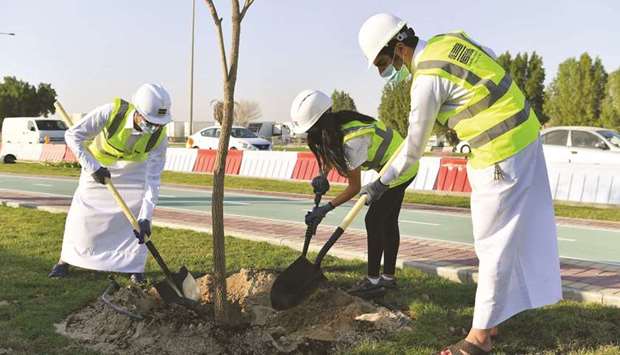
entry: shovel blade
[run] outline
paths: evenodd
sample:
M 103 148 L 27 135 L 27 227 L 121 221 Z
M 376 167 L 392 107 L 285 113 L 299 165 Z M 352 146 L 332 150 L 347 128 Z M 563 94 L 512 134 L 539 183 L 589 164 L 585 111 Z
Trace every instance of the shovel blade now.
M 170 284 L 168 280 L 161 281 L 155 284 L 154 286 L 165 303 L 184 303 L 184 300 L 188 299 L 194 301 L 198 301 L 200 298 L 200 294 L 197 282 L 185 266 L 181 266 L 179 272 L 171 274 L 172 281 L 177 289 L 181 294 L 180 296 L 175 289 Z
M 277 310 L 283 310 L 291 308 L 299 304 L 314 291 L 318 288 L 319 284 L 326 279 L 321 270 L 303 256 L 297 259 L 285 270 L 275 280 L 271 290 L 271 299 L 272 307 Z

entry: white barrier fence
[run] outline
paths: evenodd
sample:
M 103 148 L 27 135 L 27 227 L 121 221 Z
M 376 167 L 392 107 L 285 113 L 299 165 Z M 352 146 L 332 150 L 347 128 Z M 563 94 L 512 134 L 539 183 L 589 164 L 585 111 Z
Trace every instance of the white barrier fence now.
M 423 157 L 420 161 L 420 167 L 417 175 L 415 179 L 408 189 L 415 190 L 433 190 L 440 166 L 440 162 L 441 158 L 437 157 Z
M 198 149 L 174 148 L 168 148 L 167 150 L 165 163 L 164 170 L 178 172 L 192 172 L 195 164 L 198 153 Z
M 556 200 L 585 203 L 612 204 L 620 204 L 620 166 L 607 166 L 584 164 L 564 164 L 554 163 L 548 165 L 548 171 L 552 197 Z
M 548 168 L 550 188 L 554 200 L 573 202 L 620 205 L 620 166 L 561 163 L 549 163 Z M 297 153 L 289 152 L 245 151 L 239 172 L 241 176 L 280 179 L 291 179 L 297 160 Z M 179 172 L 192 172 L 195 164 L 198 153 L 198 149 L 168 148 L 164 170 Z M 420 163 L 420 167 L 417 177 L 409 187 L 410 190 L 433 190 L 440 166 L 440 157 L 424 157 Z M 1 146 L 0 155 L 13 154 L 19 160 L 40 161 L 44 144 L 18 144 L 8 143 Z M 362 173 L 362 184 L 368 183 L 377 177 L 377 172 L 371 171 Z
M 241 165 L 239 173 L 240 176 L 265 178 L 284 179 L 289 179 L 292 177 L 298 154 L 294 152 L 254 151 L 244 151 Z

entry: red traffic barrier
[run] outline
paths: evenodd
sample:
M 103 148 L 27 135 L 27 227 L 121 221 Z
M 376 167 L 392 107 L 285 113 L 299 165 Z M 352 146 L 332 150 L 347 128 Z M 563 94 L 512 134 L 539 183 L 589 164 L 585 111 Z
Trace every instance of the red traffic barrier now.
M 319 167 L 315 157 L 313 153 L 309 152 L 299 152 L 298 155 L 296 164 L 293 171 L 292 179 L 305 180 L 310 180 L 319 174 Z M 347 178 L 342 176 L 333 168 L 328 175 L 328 180 L 332 182 L 343 183 L 347 183 Z
M 40 158 L 41 161 L 55 163 L 63 161 L 67 147 L 63 144 L 43 144 L 42 151 Z
M 435 183 L 434 190 L 454 192 L 471 192 L 471 187 L 468 180 L 466 167 L 467 159 L 461 158 L 446 158 L 441 159 L 438 175 Z
M 193 170 L 195 172 L 199 172 L 212 173 L 214 169 L 216 158 L 217 150 L 204 150 L 199 150 Z M 237 150 L 229 150 L 227 156 L 225 173 L 228 175 L 238 175 L 240 169 L 243 156 L 243 151 Z
M 63 161 L 71 163 L 75 163 L 78 162 L 78 161 L 74 154 L 72 150 L 67 146 L 65 152 L 65 154 L 63 158 Z

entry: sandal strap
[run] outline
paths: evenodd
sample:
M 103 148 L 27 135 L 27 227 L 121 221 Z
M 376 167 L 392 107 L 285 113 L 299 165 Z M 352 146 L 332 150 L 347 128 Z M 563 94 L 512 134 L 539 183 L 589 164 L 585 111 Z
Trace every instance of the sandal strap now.
M 452 355 L 462 355 L 461 350 L 468 353 L 470 355 L 489 355 L 491 354 L 490 350 L 489 352 L 485 351 L 481 348 L 474 344 L 466 340 L 462 340 L 457 343 L 451 346 L 446 349 L 451 351 Z
M 474 344 L 466 340 L 462 340 L 460 345 L 461 349 L 468 353 L 470 354 L 468 355 L 490 355 L 490 350 L 489 352 L 485 351 L 481 348 Z

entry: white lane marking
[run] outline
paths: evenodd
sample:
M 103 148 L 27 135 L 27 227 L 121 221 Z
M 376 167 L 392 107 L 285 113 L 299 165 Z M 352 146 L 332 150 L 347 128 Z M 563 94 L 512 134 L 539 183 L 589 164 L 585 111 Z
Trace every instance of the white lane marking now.
M 246 202 L 230 201 L 224 200 L 224 204 L 242 205 L 249 205 L 251 204 Z
M 619 232 L 620 230 L 620 229 L 612 227 L 592 226 L 574 224 L 564 223 L 557 223 L 556 225 L 557 227 L 572 228 L 586 230 L 593 230 L 607 232 Z M 613 236 L 614 238 L 618 236 Z M 612 223 L 616 223 L 618 222 L 614 222 Z
M 436 223 L 422 222 L 418 221 L 404 220 L 400 220 L 398 221 L 404 223 L 417 224 L 433 226 L 438 226 L 441 225 Z
M 2 188 L 0 186 L 0 191 L 13 192 L 18 193 L 29 194 L 35 196 L 42 195 L 46 196 L 59 197 L 70 197 L 73 195 L 71 194 L 66 194 L 50 193 L 35 191 L 25 190 L 21 190 Z
M 54 185 L 50 184 L 40 183 L 36 183 L 32 185 L 36 186 L 47 187 L 51 187 Z
M 159 197 L 170 198 L 175 198 L 178 197 L 174 195 L 160 194 Z
M 564 238 L 558 237 L 557 240 L 562 241 L 572 242 L 576 242 L 576 239 Z

